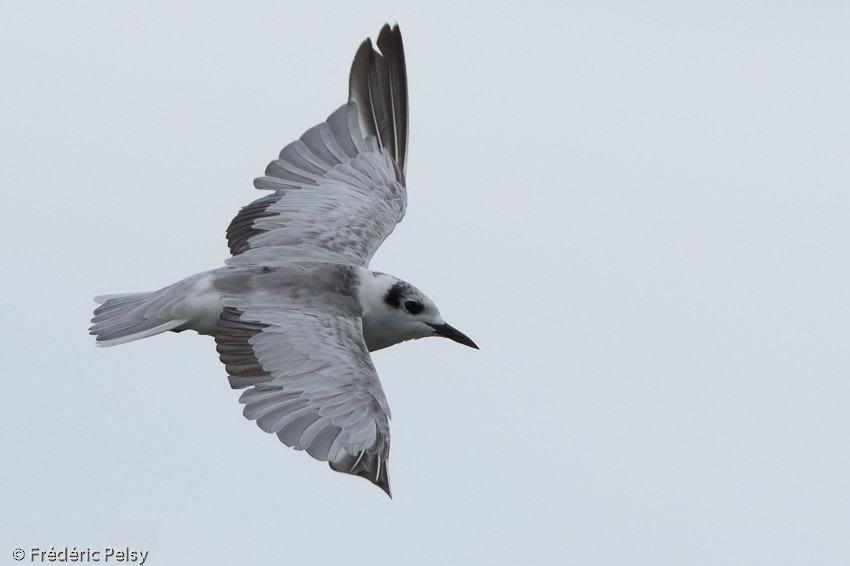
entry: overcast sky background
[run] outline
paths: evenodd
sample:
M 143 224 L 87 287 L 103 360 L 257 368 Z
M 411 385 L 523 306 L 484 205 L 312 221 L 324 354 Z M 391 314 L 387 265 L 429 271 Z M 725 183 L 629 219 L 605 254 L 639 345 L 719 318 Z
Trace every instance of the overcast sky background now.
M 850 12 L 845 2 L 661 2 L 635 3 L 373 2 L 275 2 L 6 2 L 0 22 L 0 178 L 4 253 L 2 346 L 0 563 L 12 563 L 11 548 L 126 546 L 150 550 L 147 564 L 350 564 L 837 565 L 850 563 Z M 411 112 L 408 216 L 377 254 L 370 267 L 408 279 L 436 301 L 446 319 L 480 344 L 479 352 L 437 338 L 402 344 L 373 356 L 392 409 L 391 500 L 365 480 L 346 476 L 286 447 L 245 419 L 209 337 L 169 334 L 114 348 L 96 349 L 87 329 L 96 294 L 152 290 L 221 264 L 227 254 L 224 230 L 239 207 L 262 195 L 250 185 L 280 149 L 346 101 L 349 64 L 360 42 L 387 22 L 400 22 L 407 53 Z

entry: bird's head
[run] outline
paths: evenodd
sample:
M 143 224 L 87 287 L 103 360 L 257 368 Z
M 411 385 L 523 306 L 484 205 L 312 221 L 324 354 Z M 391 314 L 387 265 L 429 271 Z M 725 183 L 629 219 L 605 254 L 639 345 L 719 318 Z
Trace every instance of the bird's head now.
M 478 350 L 477 345 L 468 337 L 444 321 L 433 301 L 413 285 L 394 277 L 376 272 L 364 298 L 361 294 L 361 301 L 364 305 L 364 337 L 370 351 L 380 349 L 403 341 L 433 336 L 441 336 Z

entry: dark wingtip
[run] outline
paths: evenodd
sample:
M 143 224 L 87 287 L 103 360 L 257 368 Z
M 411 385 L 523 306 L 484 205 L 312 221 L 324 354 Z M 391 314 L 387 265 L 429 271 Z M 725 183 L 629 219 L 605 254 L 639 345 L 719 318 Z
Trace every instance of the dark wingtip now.
M 349 100 L 357 103 L 365 133 L 375 136 L 382 148 L 386 149 L 400 170 L 402 178 L 406 169 L 406 162 L 408 131 L 408 102 L 406 68 L 402 39 L 398 25 L 384 24 L 378 36 L 375 49 L 370 39 L 363 40 L 355 55 L 349 77 Z
M 388 465 L 386 460 L 387 452 L 377 453 L 367 451 L 355 457 L 348 454 L 336 461 L 328 461 L 330 468 L 335 471 L 363 477 L 380 488 L 392 499 L 388 470 Z
M 376 485 L 382 489 L 391 500 L 392 496 L 390 487 L 388 479 L 384 480 L 386 481 L 376 482 L 372 482 Z
M 392 27 L 388 22 L 380 30 L 376 44 L 382 53 L 386 53 L 387 49 L 390 45 L 396 46 L 400 49 L 402 44 L 402 40 L 399 26 L 396 22 Z
M 380 488 L 392 499 L 391 489 L 389 484 L 388 467 L 385 461 L 380 467 L 377 474 L 374 466 L 373 465 L 368 469 L 362 469 L 355 474 L 366 479 Z

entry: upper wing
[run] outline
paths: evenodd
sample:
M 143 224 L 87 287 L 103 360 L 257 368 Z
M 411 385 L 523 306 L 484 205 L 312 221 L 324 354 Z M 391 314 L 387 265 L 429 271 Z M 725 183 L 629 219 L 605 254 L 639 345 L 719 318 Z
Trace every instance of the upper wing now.
M 360 110 L 361 127 L 369 134 L 377 138 L 382 147 L 386 148 L 404 175 L 406 169 L 408 133 L 408 105 L 406 67 L 403 44 L 398 26 L 390 27 L 386 24 L 380 32 L 377 43 L 382 54 L 376 53 L 368 39 L 362 43 L 355 56 L 351 69 L 349 83 L 349 100 L 356 102 Z
M 403 217 L 407 199 L 404 181 L 406 164 L 408 121 L 406 75 L 402 41 L 398 27 L 383 26 L 377 42 L 379 54 L 368 39 L 359 47 L 351 69 L 349 102 L 281 151 L 279 158 L 268 165 L 264 176 L 254 180 L 255 187 L 275 192 L 244 207 L 232 221 L 227 231 L 228 242 L 232 255 L 227 265 L 274 265 L 302 259 L 325 260 L 366 266 L 376 250 Z
M 390 494 L 387 464 L 389 453 L 389 408 L 363 338 L 359 305 L 350 290 L 351 272 L 340 266 L 324 266 L 318 271 L 294 266 L 277 270 L 243 272 L 221 278 L 216 284 L 223 293 L 224 310 L 219 320 L 216 341 L 221 361 L 225 364 L 233 388 L 248 388 L 239 399 L 245 406 L 243 413 L 264 431 L 274 433 L 287 445 L 307 452 L 316 459 L 328 462 L 333 470 L 365 477 Z

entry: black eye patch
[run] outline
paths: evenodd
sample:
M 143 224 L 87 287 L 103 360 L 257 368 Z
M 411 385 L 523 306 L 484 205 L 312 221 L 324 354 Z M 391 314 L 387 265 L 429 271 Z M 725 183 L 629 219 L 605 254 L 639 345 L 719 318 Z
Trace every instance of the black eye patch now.
M 406 311 L 414 315 L 418 314 L 422 311 L 424 307 L 420 302 L 412 300 L 408 300 L 404 302 L 404 307 Z
M 390 288 L 384 298 L 385 303 L 395 308 L 399 308 L 401 301 L 401 296 L 404 288 L 401 283 L 396 283 Z

